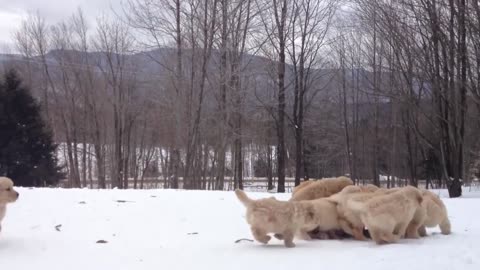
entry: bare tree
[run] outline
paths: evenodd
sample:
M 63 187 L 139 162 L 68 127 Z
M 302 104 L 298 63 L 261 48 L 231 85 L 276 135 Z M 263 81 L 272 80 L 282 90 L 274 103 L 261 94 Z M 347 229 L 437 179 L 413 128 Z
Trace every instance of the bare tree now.
M 120 22 L 111 22 L 104 18 L 100 18 L 98 22 L 96 38 L 94 43 L 97 50 L 101 51 L 103 59 L 99 59 L 98 67 L 102 72 L 105 79 L 106 85 L 113 95 L 111 101 L 113 117 L 113 159 L 111 173 L 112 187 L 126 188 L 124 178 L 128 176 L 128 167 L 125 166 L 125 161 L 128 157 L 129 136 L 132 128 L 131 122 L 133 117 L 129 111 L 129 104 L 131 100 L 132 91 L 135 89 L 135 78 L 125 70 L 127 66 L 132 66 L 128 59 L 128 54 L 132 51 L 133 40 L 130 35 L 128 27 Z
M 299 184 L 304 172 L 303 167 L 303 149 L 304 131 L 305 100 L 307 92 L 314 90 L 318 90 L 321 88 L 314 84 L 315 79 L 314 69 L 322 67 L 321 63 L 326 59 L 319 59 L 322 48 L 325 50 L 325 39 L 330 28 L 332 19 L 335 13 L 337 6 L 337 1 L 322 1 L 298 0 L 294 2 L 292 10 L 292 18 L 290 34 L 290 45 L 288 51 L 293 64 L 294 80 L 293 126 L 294 128 L 296 156 L 295 157 L 295 185 Z
M 277 59 L 276 66 L 276 86 L 278 90 L 277 97 L 277 111 L 275 121 L 277 132 L 277 139 L 276 158 L 277 162 L 278 192 L 285 192 L 285 176 L 286 156 L 285 133 L 285 113 L 286 103 L 285 99 L 286 87 L 285 79 L 286 65 L 286 54 L 287 40 L 289 33 L 287 18 L 292 8 L 292 3 L 285 0 L 274 0 L 272 1 L 257 1 L 258 9 L 262 11 L 260 17 L 264 27 L 268 42 L 268 46 L 272 47 L 276 54 Z

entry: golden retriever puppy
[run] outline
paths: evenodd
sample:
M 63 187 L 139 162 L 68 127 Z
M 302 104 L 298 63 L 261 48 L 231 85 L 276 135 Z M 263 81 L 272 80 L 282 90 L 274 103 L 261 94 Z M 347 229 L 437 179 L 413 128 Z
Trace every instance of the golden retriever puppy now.
M 412 220 L 408 226 L 405 233 L 404 237 L 409 238 L 417 239 L 420 237 L 419 233 L 423 223 L 425 220 L 426 216 L 426 212 L 425 205 L 426 201 L 424 200 L 422 203 L 421 207 L 419 207 L 416 211 Z M 397 188 L 392 188 L 388 189 L 384 188 L 379 189 L 376 191 L 377 193 L 390 194 L 398 191 L 402 189 L 401 187 L 395 187 Z
M 308 232 L 318 227 L 322 230 L 340 229 L 338 222 L 336 208 L 335 204 L 325 199 L 299 202 L 293 201 L 279 201 L 272 197 L 256 200 L 251 199 L 242 191 L 238 189 L 234 191 L 239 201 L 246 206 L 247 210 L 246 218 L 255 239 L 261 243 L 267 244 L 271 238 L 268 234 L 273 233 L 278 239 L 283 240 L 286 247 L 294 247 L 293 239 L 297 236 L 306 239 L 310 239 Z
M 307 201 L 293 202 L 300 204 L 306 212 L 305 219 L 306 220 L 302 221 L 303 225 L 296 235 L 298 237 L 305 240 L 311 240 L 312 238 L 319 239 L 339 239 L 340 237 L 338 234 L 343 231 L 340 225 L 337 211 L 336 210 L 336 204 L 324 198 L 320 199 Z M 283 235 L 279 234 L 273 234 L 277 239 L 284 240 Z
M 389 194 L 378 194 L 365 202 L 351 201 L 347 201 L 346 207 L 360 214 L 360 218 L 363 223 L 368 229 L 372 238 L 377 244 L 392 243 L 397 241 L 405 234 L 407 227 L 412 220 L 418 208 L 420 208 L 423 198 L 421 191 L 416 188 L 411 186 L 407 186 Z
M 365 202 L 378 195 L 381 194 L 376 192 L 371 192 L 373 189 L 366 188 L 359 186 L 347 186 L 340 192 L 331 196 L 327 199 L 337 204 L 337 211 L 339 218 L 339 223 L 344 232 L 353 236 L 357 240 L 366 240 L 363 232 L 365 225 L 362 221 L 360 217 L 360 213 L 351 209 L 346 206 L 349 201 L 360 202 Z
M 311 240 L 309 233 L 314 230 L 318 230 L 320 232 L 326 232 L 330 237 L 330 234 L 337 230 L 341 230 L 341 227 L 338 221 L 338 216 L 337 207 L 335 203 L 325 198 L 321 198 L 319 199 L 306 201 L 292 202 L 299 205 L 299 208 L 305 210 L 304 220 L 300 223 L 303 223 L 297 235 L 302 239 Z
M 342 176 L 337 178 L 327 178 L 315 181 L 298 190 L 292 196 L 291 201 L 314 200 L 316 199 L 328 197 L 334 194 L 339 192 L 347 186 L 353 185 L 353 181 L 347 177 Z
M 309 180 L 301 182 L 298 186 L 294 187 L 292 191 L 292 196 L 296 193 L 301 189 L 315 182 L 313 181 L 315 180 Z
M 283 236 L 285 247 L 295 247 L 293 241 L 294 237 L 302 227 L 305 219 L 306 212 L 304 209 L 300 209 L 299 205 L 291 202 L 277 200 L 273 197 L 256 200 L 250 199 L 242 190 L 236 189 L 235 194 L 240 201 L 247 209 L 246 218 L 254 238 L 260 243 L 267 244 L 271 238 L 267 233 L 273 233 Z
M 6 206 L 8 203 L 12 203 L 16 201 L 19 197 L 19 193 L 14 190 L 13 187 L 14 185 L 12 180 L 6 177 L 0 177 L 0 233 L 2 228 L 1 223 L 6 214 Z
M 440 227 L 441 233 L 447 235 L 451 233 L 451 225 L 447 214 L 447 210 L 443 202 L 437 195 L 430 191 L 426 190 L 422 190 L 423 201 L 420 209 L 416 213 L 413 219 L 409 225 L 407 229 L 406 236 L 408 238 L 418 238 L 421 236 L 423 237 L 427 235 L 426 228 L 424 227 L 436 227 L 437 225 Z
M 424 221 L 424 226 L 422 229 L 423 231 L 419 233 L 423 236 L 427 236 L 426 235 L 425 227 L 434 227 L 439 226 L 442 234 L 447 235 L 451 233 L 451 225 L 448 217 L 447 210 L 443 202 L 437 195 L 430 191 L 425 190 L 422 192 L 424 200 L 426 200 L 425 208 L 426 210 L 426 217 Z

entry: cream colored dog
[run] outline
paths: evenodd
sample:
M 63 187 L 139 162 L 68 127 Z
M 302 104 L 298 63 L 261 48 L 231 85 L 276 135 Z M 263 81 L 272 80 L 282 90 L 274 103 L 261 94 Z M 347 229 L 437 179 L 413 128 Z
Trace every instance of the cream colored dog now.
M 272 197 L 256 200 L 250 199 L 242 190 L 236 189 L 235 193 L 238 198 L 244 205 L 247 209 L 246 218 L 254 238 L 260 243 L 267 244 L 271 238 L 267 233 L 274 233 L 283 236 L 285 247 L 294 247 L 295 245 L 293 241 L 295 234 L 299 232 L 303 225 L 302 221 L 306 219 L 307 214 L 305 210 L 300 208 L 297 204 L 291 202 L 279 201 Z
M 327 198 L 327 200 L 331 201 L 337 204 L 337 210 L 339 219 L 339 223 L 344 232 L 351 235 L 358 240 L 367 240 L 363 234 L 363 230 L 365 226 L 360 217 L 360 213 L 346 206 L 349 201 L 360 202 L 365 202 L 376 196 L 382 193 L 375 191 L 379 188 L 371 184 L 366 186 L 349 186 L 345 187 L 342 191 Z
M 311 240 L 311 236 L 307 233 L 316 229 L 322 232 L 330 232 L 342 229 L 339 223 L 339 219 L 337 210 L 337 206 L 334 202 L 330 201 L 325 198 L 322 198 L 314 200 L 294 202 L 306 211 L 305 219 L 301 228 L 299 232 L 299 235 L 302 239 Z
M 372 238 L 377 244 L 397 242 L 405 234 L 407 227 L 412 220 L 418 208 L 420 208 L 423 198 L 421 191 L 416 188 L 411 186 L 407 186 L 395 192 L 388 194 L 379 194 L 364 202 L 360 202 L 351 200 L 347 201 L 346 208 L 350 209 L 358 213 L 362 222 L 368 229 Z
M 307 184 L 302 188 L 298 189 L 292 196 L 291 201 L 313 200 L 328 197 L 339 192 L 344 188 L 349 185 L 353 185 L 353 181 L 347 177 L 342 176 L 337 178 L 327 178 L 315 181 L 312 181 L 312 183 Z
M 6 213 L 6 206 L 8 203 L 12 203 L 16 201 L 18 199 L 19 195 L 13 188 L 13 184 L 14 185 L 12 180 L 6 177 L 0 177 L 0 233 L 2 228 L 1 223 Z
M 440 227 L 441 233 L 447 235 L 451 233 L 451 225 L 447 214 L 447 210 L 443 202 L 437 195 L 430 191 L 426 190 L 422 190 L 423 201 L 419 210 L 415 214 L 413 219 L 409 225 L 407 229 L 406 236 L 408 238 L 417 238 L 422 237 L 427 235 L 426 228 L 424 227 L 436 227 L 437 225 Z
M 239 200 L 246 206 L 247 210 L 246 218 L 255 239 L 261 243 L 267 244 L 271 238 L 268 234 L 273 233 L 278 239 L 283 240 L 286 247 L 294 247 L 293 239 L 296 236 L 306 239 L 310 239 L 307 232 L 312 230 L 318 227 L 322 230 L 340 229 L 338 222 L 336 208 L 335 204 L 325 199 L 298 202 L 294 201 L 279 201 L 272 197 L 256 200 L 251 199 L 242 191 L 238 189 L 234 191 Z

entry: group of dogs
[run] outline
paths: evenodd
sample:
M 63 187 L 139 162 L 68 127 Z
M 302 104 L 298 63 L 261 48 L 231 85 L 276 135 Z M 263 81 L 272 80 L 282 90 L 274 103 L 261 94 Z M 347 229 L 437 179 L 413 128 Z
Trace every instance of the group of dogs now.
M 427 190 L 422 190 L 412 186 L 399 187 L 387 189 L 378 187 L 374 185 L 356 186 L 350 178 L 342 176 L 337 178 L 327 178 L 315 181 L 311 180 L 305 181 L 295 188 L 290 201 L 282 201 L 272 197 L 255 200 L 248 197 L 244 191 L 236 189 L 235 194 L 247 209 L 246 218 L 254 238 L 260 243 L 267 244 L 271 239 L 270 233 L 279 240 L 283 240 L 286 247 L 295 247 L 294 238 L 309 240 L 313 238 L 337 238 L 341 235 L 350 236 L 358 240 L 367 240 L 367 235 L 378 244 L 394 243 L 403 238 L 411 238 L 416 239 L 427 235 L 426 228 L 439 226 L 442 234 L 450 234 L 451 228 L 445 205 L 437 195 Z
M 445 205 L 437 195 L 427 190 L 422 190 L 412 186 L 386 189 L 372 185 L 358 186 L 353 185 L 353 180 L 343 176 L 336 178 L 327 178 L 315 181 L 311 180 L 303 182 L 293 190 L 292 198 L 288 201 L 282 201 L 272 197 L 255 200 L 250 198 L 240 189 L 235 190 L 235 194 L 247 209 L 246 219 L 250 226 L 254 238 L 259 242 L 266 244 L 272 239 L 268 234 L 273 233 L 276 238 L 284 241 L 285 247 L 295 247 L 293 240 L 295 237 L 307 240 L 314 238 L 337 238 L 348 234 L 358 240 L 366 240 L 365 232 L 378 244 L 392 243 L 397 241 L 401 238 L 419 238 L 427 235 L 426 228 L 439 226 L 442 234 L 450 234 L 451 228 Z M 7 204 L 15 202 L 19 196 L 19 192 L 15 191 L 13 181 L 6 177 L 0 177 L 0 232 L 2 219 L 5 217 Z

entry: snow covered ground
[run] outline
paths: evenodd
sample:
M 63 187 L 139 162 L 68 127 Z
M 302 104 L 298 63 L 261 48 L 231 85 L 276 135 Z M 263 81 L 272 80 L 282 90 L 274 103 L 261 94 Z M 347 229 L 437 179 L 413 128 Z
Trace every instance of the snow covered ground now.
M 239 238 L 252 238 L 244 217 L 246 211 L 231 192 L 156 190 L 101 190 L 31 189 L 20 188 L 20 200 L 9 207 L 0 238 L 0 270 L 7 270 L 121 270 L 206 269 L 210 270 L 231 269 L 291 269 L 383 269 L 421 270 L 434 269 L 480 269 L 480 191 L 465 191 L 465 198 L 444 200 L 448 208 L 454 234 L 447 236 L 439 234 L 438 228 L 430 230 L 430 236 L 419 240 L 403 240 L 396 244 L 378 246 L 373 243 L 350 240 L 334 240 L 296 241 L 297 248 L 285 249 L 280 241 L 274 239 L 269 245 L 247 242 L 234 243 Z M 253 197 L 273 196 L 266 193 L 249 193 Z M 291 194 L 273 194 L 278 198 L 287 199 Z M 96 243 L 102 239 L 107 243 Z M 445 191 L 438 191 L 444 197 Z

